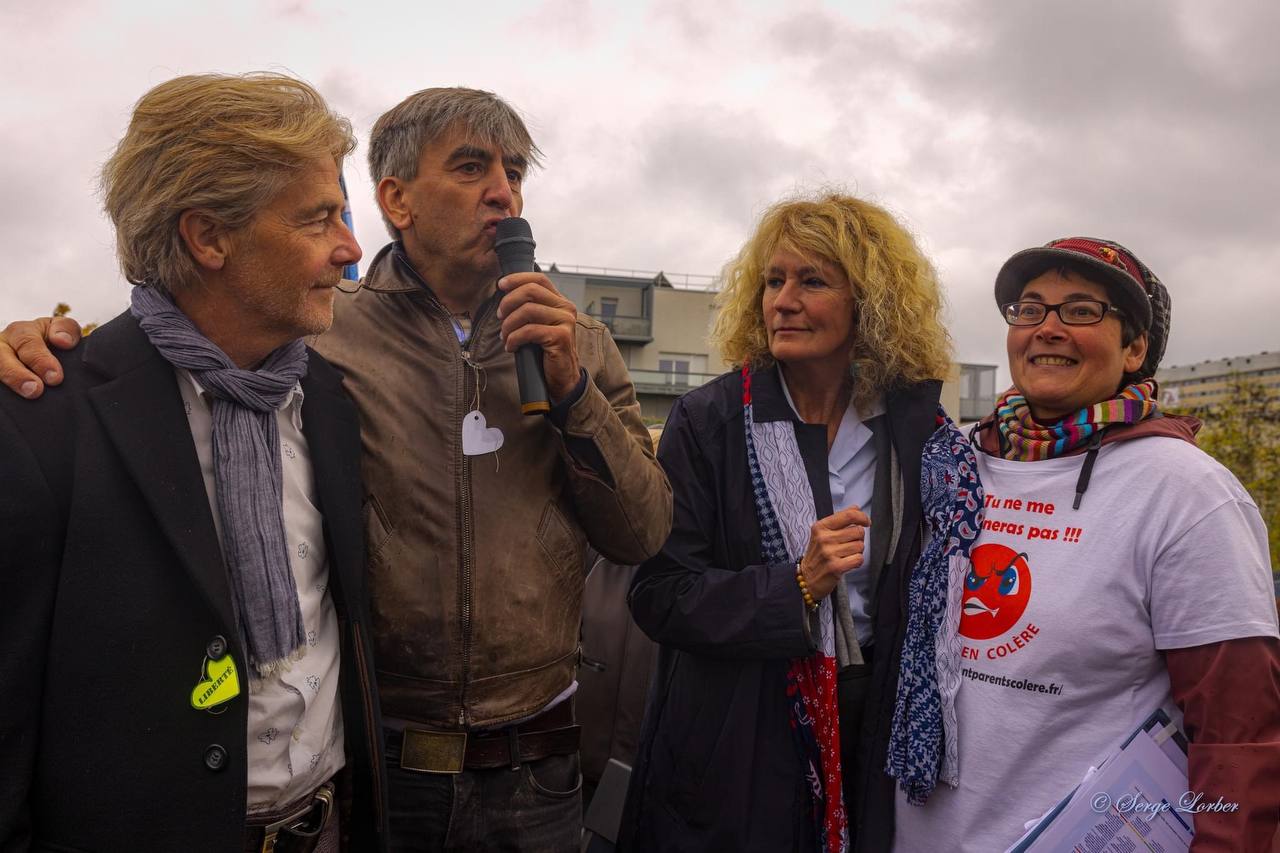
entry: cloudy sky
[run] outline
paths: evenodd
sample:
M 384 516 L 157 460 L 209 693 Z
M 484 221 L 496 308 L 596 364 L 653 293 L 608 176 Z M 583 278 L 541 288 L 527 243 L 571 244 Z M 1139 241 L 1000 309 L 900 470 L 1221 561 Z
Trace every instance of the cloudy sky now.
M 125 127 L 132 105 L 146 89 L 179 73 L 283 69 L 313 82 L 354 124 L 363 145 L 347 168 L 359 238 L 369 259 L 385 241 L 363 162 L 368 129 L 379 114 L 413 91 L 429 86 L 467 85 L 496 91 L 523 111 L 548 162 L 526 185 L 526 217 L 535 225 L 540 261 L 713 274 L 741 243 L 764 207 L 781 196 L 832 184 L 878 201 L 908 222 L 941 271 L 959 358 L 1003 365 L 1003 329 L 990 296 L 993 274 L 1012 251 L 1071 234 L 1105 236 L 1127 245 L 1158 273 L 1174 294 L 1174 329 L 1165 364 L 1280 348 L 1275 322 L 1280 304 L 1280 66 L 1272 43 L 1280 27 L 1280 4 L 1263 1 L 1212 5 L 1174 0 L 1014 2 L 951 0 L 944 2 L 586 2 L 391 3 L 282 0 L 205 3 L 0 0 L 7 72 L 0 80 L 0 241 L 9 273 L 0 289 L 0 319 L 36 316 L 65 300 L 82 320 L 105 320 L 124 308 L 128 291 L 112 257 L 112 234 L 95 194 L 96 172 Z

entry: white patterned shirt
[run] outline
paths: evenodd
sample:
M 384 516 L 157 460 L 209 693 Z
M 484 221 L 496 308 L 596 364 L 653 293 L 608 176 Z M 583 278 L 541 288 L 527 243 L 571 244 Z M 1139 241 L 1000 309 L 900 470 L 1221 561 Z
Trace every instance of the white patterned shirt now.
M 283 514 L 286 540 L 306 634 L 305 654 L 287 670 L 259 680 L 241 660 L 242 684 L 248 688 L 248 737 L 247 800 L 249 812 L 266 811 L 293 803 L 329 779 L 345 764 L 341 706 L 338 700 L 339 636 L 336 614 L 328 587 L 329 570 L 321 513 L 318 509 L 308 445 L 302 431 L 303 389 L 296 385 L 277 412 L 283 479 Z M 175 368 L 219 540 L 223 532 L 214 489 L 211 399 L 188 370 Z

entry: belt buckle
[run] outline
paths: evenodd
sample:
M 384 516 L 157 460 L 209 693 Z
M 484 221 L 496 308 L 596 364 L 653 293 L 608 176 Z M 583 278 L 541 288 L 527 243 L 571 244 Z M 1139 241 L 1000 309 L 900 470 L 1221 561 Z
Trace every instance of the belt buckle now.
M 401 769 L 410 771 L 453 775 L 460 774 L 464 768 L 467 740 L 467 732 L 445 732 L 417 729 L 404 729 L 400 765 Z
M 327 783 L 318 788 L 308 803 L 293 813 L 263 828 L 263 841 L 260 853 L 273 853 L 280 833 L 284 832 L 301 837 L 313 837 L 319 834 L 326 825 L 333 805 L 334 789 L 332 783 Z M 313 828 L 308 828 L 308 819 L 318 807 L 320 815 Z

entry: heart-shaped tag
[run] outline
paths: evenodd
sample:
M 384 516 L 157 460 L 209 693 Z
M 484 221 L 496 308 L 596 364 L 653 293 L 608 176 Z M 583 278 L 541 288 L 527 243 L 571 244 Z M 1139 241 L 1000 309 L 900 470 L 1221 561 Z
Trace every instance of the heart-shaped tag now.
M 237 670 L 232 656 L 229 654 L 217 660 L 206 660 L 204 668 L 207 677 L 200 680 L 191 693 L 191 706 L 198 710 L 206 710 L 226 702 L 239 695 L 240 689 Z
M 497 451 L 504 443 L 504 434 L 497 428 L 488 428 L 485 417 L 477 409 L 465 414 L 462 425 L 462 442 L 464 455 L 475 456 Z

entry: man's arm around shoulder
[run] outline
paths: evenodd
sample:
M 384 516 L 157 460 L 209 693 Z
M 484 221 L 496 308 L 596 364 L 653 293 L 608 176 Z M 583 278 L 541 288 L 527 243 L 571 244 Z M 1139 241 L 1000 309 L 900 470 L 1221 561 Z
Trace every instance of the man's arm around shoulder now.
M 0 381 L 15 393 L 29 399 L 40 397 L 46 386 L 57 386 L 63 379 L 62 366 L 50 349 L 50 345 L 65 350 L 74 348 L 81 339 L 81 326 L 70 317 L 45 317 L 27 321 L 19 321 L 8 324 L 0 333 Z

